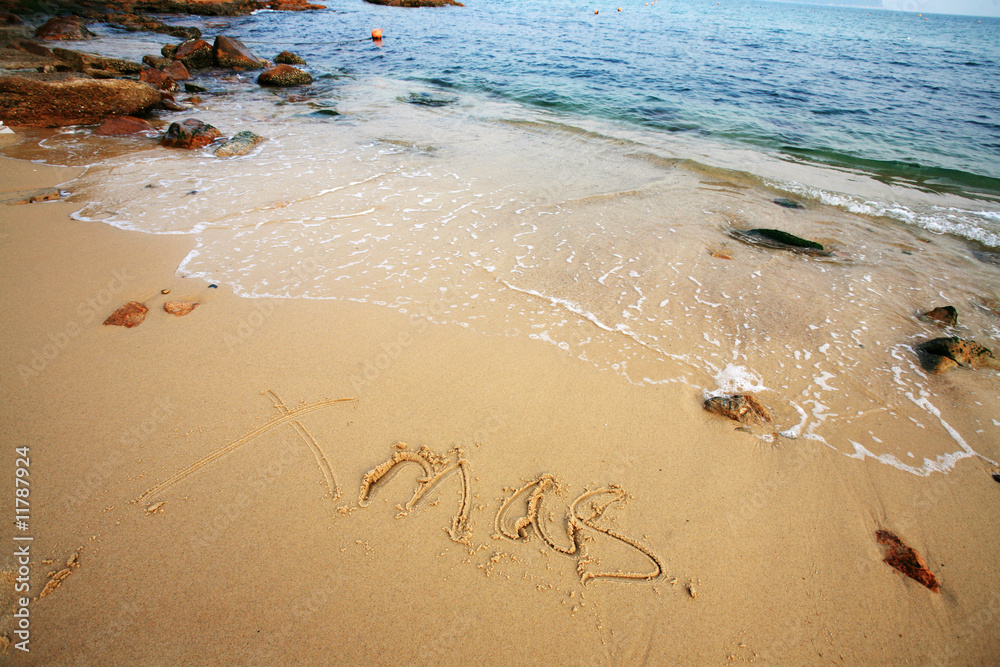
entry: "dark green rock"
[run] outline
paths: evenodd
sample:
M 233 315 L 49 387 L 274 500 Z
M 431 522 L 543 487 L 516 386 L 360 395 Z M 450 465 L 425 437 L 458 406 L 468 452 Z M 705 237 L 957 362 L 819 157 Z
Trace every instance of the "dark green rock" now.
M 404 101 L 414 105 L 430 107 L 441 107 L 455 103 L 458 99 L 451 97 L 436 97 L 430 93 L 423 92 L 421 93 L 410 93 L 408 98 L 399 98 L 400 101 Z
M 826 250 L 822 244 L 798 237 L 790 233 L 774 229 L 763 229 L 741 230 L 734 229 L 729 232 L 733 237 L 750 244 L 759 245 L 771 248 L 791 251 L 816 256 L 831 256 L 832 252 Z
M 786 208 L 795 209 L 802 209 L 803 207 L 801 204 L 793 200 L 785 198 L 777 198 L 773 200 L 773 203 Z

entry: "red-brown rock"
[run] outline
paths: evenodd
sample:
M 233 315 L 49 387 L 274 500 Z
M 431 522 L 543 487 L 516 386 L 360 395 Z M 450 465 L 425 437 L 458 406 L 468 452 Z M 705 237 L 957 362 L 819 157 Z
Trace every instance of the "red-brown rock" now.
M 304 0 L 272 0 L 267 3 L 268 8 L 278 11 L 301 11 L 326 9 L 325 5 L 314 4 L 308 3 Z
M 123 326 L 127 328 L 132 328 L 142 323 L 148 310 L 146 306 L 141 303 L 135 301 L 131 301 L 118 309 L 113 313 L 104 321 L 103 325 Z
M 47 40 L 79 40 L 92 39 L 96 35 L 87 29 L 84 19 L 74 15 L 54 17 L 38 28 L 35 32 L 36 37 Z
M 201 303 L 197 302 L 175 301 L 165 302 L 163 307 L 165 311 L 178 317 L 186 315 L 193 311 Z
M 272 86 L 291 86 L 308 84 L 312 82 L 312 78 L 309 73 L 298 69 L 292 66 L 284 64 L 280 64 L 262 71 L 257 80 L 258 84 Z
M 101 125 L 94 133 L 101 136 L 126 136 L 156 130 L 149 122 L 142 119 L 130 116 L 120 116 L 105 120 Z
M 166 147 L 193 149 L 208 145 L 221 136 L 221 132 L 216 128 L 197 119 L 188 119 L 184 121 L 172 123 L 160 144 Z
M 172 92 L 177 91 L 179 87 L 176 81 L 160 70 L 148 67 L 144 67 L 140 75 L 140 81 L 146 82 L 158 89 L 163 91 Z
M 51 49 L 35 42 L 27 40 L 21 40 L 13 46 L 19 50 L 35 55 L 43 57 L 53 57 L 54 55 Z
M 193 40 L 188 40 L 180 44 L 173 53 L 172 57 L 183 62 L 187 68 L 192 69 L 210 67 L 214 65 L 215 61 L 212 46 L 202 39 L 195 39 Z
M 0 76 L 0 116 L 8 125 L 23 125 L 41 127 L 53 127 L 84 124 L 98 124 L 108 117 L 126 115 L 132 116 L 143 115 L 160 102 L 159 92 L 145 83 L 120 79 L 99 80 L 83 78 L 76 74 Z
M 725 396 L 710 398 L 704 402 L 703 407 L 708 411 L 718 414 L 747 425 L 762 425 L 773 420 L 770 411 L 751 394 L 743 394 L 743 395 Z
M 178 60 L 175 60 L 160 69 L 174 81 L 181 81 L 191 78 L 190 72 L 184 64 L 184 63 Z
M 220 35 L 214 41 L 213 52 L 216 64 L 221 67 L 241 68 L 245 70 L 261 69 L 267 66 L 265 62 L 255 57 L 243 43 L 236 39 Z
M 934 574 L 930 572 L 920 555 L 893 533 L 883 530 L 877 530 L 876 536 L 877 543 L 886 547 L 884 561 L 907 576 L 917 581 L 934 592 L 939 592 L 939 585 Z
M 56 47 L 52 49 L 53 55 L 71 64 L 75 71 L 82 72 L 103 71 L 107 73 L 109 77 L 118 74 L 135 74 L 141 72 L 143 66 L 138 63 L 122 59 L 105 57 L 95 54 Z

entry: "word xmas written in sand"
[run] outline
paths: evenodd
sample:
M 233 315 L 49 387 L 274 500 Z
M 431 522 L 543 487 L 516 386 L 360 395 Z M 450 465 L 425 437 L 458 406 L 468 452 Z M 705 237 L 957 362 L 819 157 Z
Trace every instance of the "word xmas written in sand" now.
M 618 581 L 652 581 L 664 574 L 661 559 L 638 541 L 601 523 L 601 519 L 610 508 L 624 506 L 631 497 L 621 486 L 611 485 L 584 492 L 569 504 L 564 523 L 564 537 L 557 539 L 550 533 L 543 512 L 546 501 L 564 490 L 554 475 L 545 473 L 527 482 L 502 501 L 494 522 L 493 539 L 524 540 L 532 530 L 553 552 L 576 558 L 581 583 L 594 579 Z M 404 443 L 396 443 L 388 459 L 368 471 L 362 478 L 356 508 L 345 506 L 338 509 L 343 514 L 370 506 L 375 492 L 402 466 L 418 466 L 422 473 L 410 498 L 404 505 L 397 506 L 402 517 L 412 512 L 426 495 L 447 478 L 458 478 L 461 492 L 457 508 L 446 531 L 452 541 L 472 547 L 469 520 L 472 503 L 470 464 L 459 447 L 454 447 L 444 456 L 425 446 L 413 451 Z M 309 448 L 323 474 L 330 495 L 335 502 L 342 494 L 332 468 L 317 440 L 298 418 L 308 413 L 340 403 L 353 402 L 354 398 L 328 399 L 290 409 L 274 391 L 262 392 L 270 398 L 278 414 L 242 437 L 221 447 L 144 492 L 134 502 L 146 502 L 214 461 L 278 426 L 289 425 Z M 638 554 L 648 565 L 639 571 L 609 570 L 593 571 L 586 566 L 597 561 L 587 554 L 584 535 L 588 531 L 600 533 Z M 165 500 L 149 506 L 155 511 L 162 511 Z

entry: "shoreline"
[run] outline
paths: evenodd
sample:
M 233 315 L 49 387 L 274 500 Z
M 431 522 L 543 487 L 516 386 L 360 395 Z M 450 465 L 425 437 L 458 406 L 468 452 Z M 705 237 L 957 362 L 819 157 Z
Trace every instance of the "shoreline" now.
M 449 663 L 475 659 L 513 664 L 527 657 L 621 663 L 646 656 L 680 664 L 721 664 L 732 660 L 781 663 L 931 660 L 968 665 L 995 654 L 996 582 L 995 484 L 979 459 L 924 479 L 872 462 L 859 462 L 802 439 L 768 445 L 701 409 L 700 398 L 681 386 L 635 387 L 612 372 L 593 369 L 538 341 L 484 336 L 452 326 L 426 324 L 373 305 L 332 301 L 244 299 L 172 273 L 192 243 L 186 237 L 139 234 L 67 218 L 76 203 L 56 202 L 3 208 L 4 258 L 4 439 L 32 447 L 35 552 L 40 559 L 65 559 L 80 548 L 77 567 L 48 597 L 32 600 L 32 660 L 65 662 L 300 661 Z M 654 582 L 580 581 L 580 561 L 547 548 L 534 532 L 522 541 L 491 538 L 496 511 L 512 491 L 549 471 L 568 489 L 544 500 L 556 540 L 567 504 L 584 491 L 619 483 L 632 497 L 606 524 L 656 555 L 665 570 Z M 403 467 L 362 509 L 355 499 L 364 473 L 389 459 L 397 441 L 445 455 L 457 445 L 470 464 L 471 536 L 467 544 L 453 542 L 445 530 L 461 495 L 454 478 L 447 478 L 407 515 L 392 507 L 410 496 L 413 470 Z M 258 429 L 276 414 L 268 389 L 292 409 L 328 398 L 351 397 L 358 401 L 302 414 L 301 425 L 327 457 L 342 497 L 334 502 L 307 441 L 291 424 L 276 425 L 144 502 L 135 499 L 186 466 Z M 896 531 L 925 557 L 943 587 L 934 594 L 886 565 L 873 535 L 882 527 Z M 109 304 L 143 298 L 151 308 L 145 322 L 133 330 L 105 326 L 79 309 L 106 290 Z M 591 530 L 585 546 L 599 568 L 638 570 L 648 566 L 636 552 Z M 36 377 L 21 379 L 14 369 L 40 345 L 77 319 L 80 331 Z M 180 319 L 161 311 L 159 290 L 204 302 Z M 3 161 L 21 184 L 54 185 L 52 176 Z M 540 621 L 552 630 L 544 647 L 529 647 L 508 638 L 535 632 Z M 37 596 L 49 568 L 35 561 L 31 589 Z M 13 511 L 6 493 L 0 511 Z

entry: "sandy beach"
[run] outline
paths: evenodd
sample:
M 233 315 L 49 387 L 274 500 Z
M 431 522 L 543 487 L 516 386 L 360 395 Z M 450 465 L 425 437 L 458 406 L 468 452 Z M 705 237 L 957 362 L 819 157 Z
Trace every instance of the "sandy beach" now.
M 16 650 L 16 557 L 3 556 L 5 661 L 14 664 L 354 664 L 534 664 L 556 660 L 568 664 L 986 664 L 998 651 L 997 485 L 982 457 L 961 461 L 951 472 L 923 478 L 800 439 L 766 442 L 701 409 L 702 396 L 682 385 L 638 386 L 528 339 L 486 336 L 367 305 L 340 301 L 238 298 L 227 288 L 175 275 L 192 242 L 186 236 L 154 236 L 68 218 L 80 205 L 73 200 L 4 207 L 0 212 L 2 239 L 3 439 L 8 445 L 0 513 L 14 515 L 14 447 L 30 447 L 30 654 Z M 430 449 L 439 468 L 462 459 L 467 478 L 448 472 L 409 512 L 403 507 L 424 474 L 418 461 L 398 466 L 359 504 L 365 474 L 392 458 L 397 442 Z M 878 529 L 892 529 L 922 555 L 942 586 L 936 594 L 888 566 L 874 537 Z M 65 184 L 80 173 L 3 158 L 5 192 Z M 498 534 L 497 514 L 506 500 L 549 473 L 559 484 L 544 493 L 538 520 L 516 541 L 503 536 L 530 508 L 516 497 Z M 559 548 L 572 548 L 565 526 L 572 501 L 598 489 L 606 509 L 579 530 L 581 551 L 569 555 L 549 546 L 534 524 Z M 100 325 L 115 308 L 132 299 L 150 308 L 144 323 L 133 329 Z M 191 314 L 177 318 L 161 309 L 167 298 L 200 302 Z M 448 534 L 467 500 L 467 530 Z M 70 570 L 42 597 L 50 573 Z M 996 442 L 982 456 L 1000 458 Z
M 202 63 L 149 113 L 150 130 L 127 137 L 99 136 L 93 124 L 0 133 L 0 437 L 5 446 L 0 467 L 0 664 L 23 665 L 537 665 L 985 665 L 1000 655 L 1000 371 L 987 367 L 932 374 L 916 351 L 939 336 L 975 340 L 1000 356 L 1000 208 L 980 137 L 986 128 L 978 56 L 955 53 L 925 84 L 966 72 L 968 97 L 917 108 L 921 92 L 886 84 L 895 117 L 867 87 L 868 68 L 897 72 L 889 47 L 934 58 L 946 29 L 837 8 L 823 19 L 789 12 L 787 43 L 771 36 L 776 7 L 635 7 L 592 14 L 562 2 L 566 44 L 531 39 L 537 20 L 496 1 L 450 14 L 388 13 L 360 2 L 333 12 L 167 18 L 215 35 L 240 35 L 262 59 L 288 41 L 309 57 L 313 84 L 280 88 L 258 85 L 256 70 Z M 210 122 L 226 137 L 247 130 L 261 140 L 242 158 L 163 147 L 158 140 L 173 120 Z M 177 38 L 90 23 L 98 37 L 79 44 L 109 57 L 179 64 L 154 55 Z M 857 37 L 833 87 L 797 54 L 803 34 L 829 59 L 844 49 L 829 25 Z M 705 410 L 706 400 L 744 394 L 765 405 L 768 419 L 744 424 Z M 680 31 L 691 50 L 644 39 L 621 54 L 614 35 L 631 35 L 628 21 Z M 485 56 L 458 67 L 450 41 L 466 28 Z M 130 301 L 146 310 L 138 327 L 103 326 L 106 319 Z M 553 53 L 585 44 L 593 54 L 552 67 Z M 953 305 L 959 321 L 946 326 L 922 314 Z M 760 244 L 762 229 L 809 245 Z M 743 68 L 759 33 L 761 73 Z M 522 39 L 527 71 L 506 70 Z M 987 43 L 989 26 L 952 26 Z M 713 37 L 751 21 L 763 32 Z M 386 42 L 367 38 L 377 18 Z M 862 82 L 842 101 L 843 81 Z M 880 34 L 908 36 L 886 48 Z

